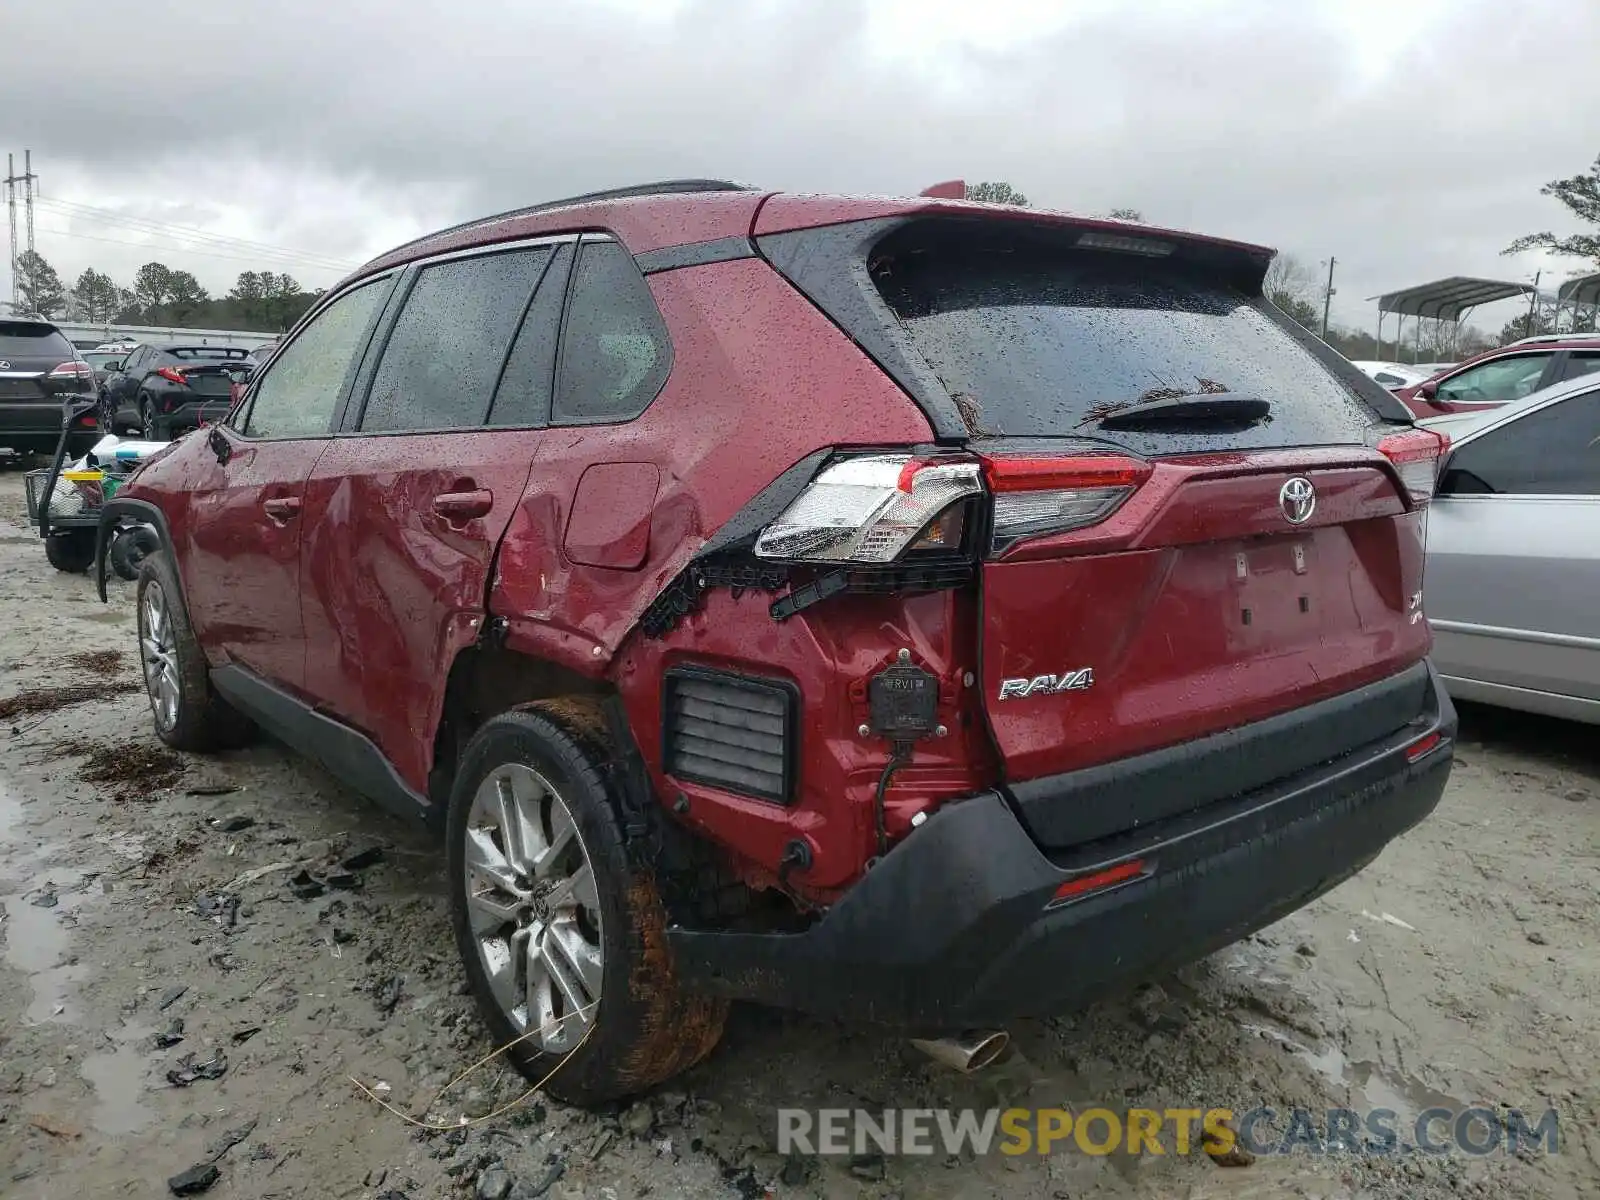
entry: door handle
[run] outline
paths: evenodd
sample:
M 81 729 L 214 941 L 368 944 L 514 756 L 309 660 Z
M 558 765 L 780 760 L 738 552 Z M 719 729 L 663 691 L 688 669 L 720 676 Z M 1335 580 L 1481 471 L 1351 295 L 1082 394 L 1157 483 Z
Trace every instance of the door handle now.
M 297 516 L 301 508 L 301 498 L 291 496 L 267 499 L 263 503 L 263 507 L 269 517 L 277 521 L 287 521 Z
M 436 495 L 431 503 L 434 513 L 449 522 L 460 522 L 485 516 L 491 511 L 493 504 L 493 493 L 485 488 L 469 491 L 446 493 Z

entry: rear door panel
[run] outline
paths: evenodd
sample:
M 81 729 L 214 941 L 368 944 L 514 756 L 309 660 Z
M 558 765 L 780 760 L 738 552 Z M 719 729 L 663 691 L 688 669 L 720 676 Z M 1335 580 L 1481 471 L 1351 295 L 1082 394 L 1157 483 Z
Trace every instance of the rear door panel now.
M 1436 658 L 1440 671 L 1449 676 L 1600 700 L 1600 497 L 1526 496 L 1440 497 L 1430 516 L 1427 586 L 1429 616 L 1435 622 Z
M 1439 670 L 1452 677 L 1600 700 L 1600 491 L 1600 389 L 1568 395 L 1467 438 L 1450 455 L 1431 517 L 1427 578 L 1429 616 L 1435 624 Z

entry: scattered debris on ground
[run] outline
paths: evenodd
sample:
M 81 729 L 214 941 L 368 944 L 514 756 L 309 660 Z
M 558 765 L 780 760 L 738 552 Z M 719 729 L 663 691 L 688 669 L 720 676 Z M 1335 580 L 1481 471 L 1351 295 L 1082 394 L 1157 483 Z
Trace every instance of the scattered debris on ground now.
M 126 656 L 123 651 L 111 649 L 81 651 L 68 655 L 64 661 L 65 665 L 73 670 L 98 675 L 111 675 L 122 669 Z
M 132 740 L 116 743 L 100 740 L 78 738 L 58 741 L 47 751 L 51 758 L 79 757 L 83 760 L 76 771 L 77 778 L 85 782 L 111 788 L 120 796 L 146 797 L 151 793 L 173 786 L 181 777 L 185 768 L 184 760 L 177 754 L 149 741 Z
M 114 696 L 142 690 L 142 684 L 136 680 L 114 679 L 95 684 L 78 684 L 31 688 L 0 700 L 0 721 L 12 720 L 21 716 L 48 714 L 68 707 L 100 701 Z

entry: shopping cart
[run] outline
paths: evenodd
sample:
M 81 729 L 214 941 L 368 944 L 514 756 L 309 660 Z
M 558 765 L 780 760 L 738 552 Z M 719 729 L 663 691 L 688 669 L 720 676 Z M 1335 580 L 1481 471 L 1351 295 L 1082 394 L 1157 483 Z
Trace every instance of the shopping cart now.
M 94 401 L 70 401 L 64 406 L 62 433 L 50 466 L 24 473 L 24 484 L 29 522 L 39 529 L 50 564 L 60 571 L 83 573 L 93 565 L 101 509 L 136 466 L 158 445 L 104 438 L 81 460 L 66 462 L 70 431 L 75 420 L 95 407 Z M 107 556 L 119 576 L 132 579 L 137 573 L 137 562 L 153 538 L 137 527 L 119 533 Z

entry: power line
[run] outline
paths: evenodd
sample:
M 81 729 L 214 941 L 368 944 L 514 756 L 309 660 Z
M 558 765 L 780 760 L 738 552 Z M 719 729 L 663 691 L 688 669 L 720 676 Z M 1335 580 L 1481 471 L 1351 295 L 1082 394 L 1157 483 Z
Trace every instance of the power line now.
M 292 249 L 256 241 L 113 211 L 75 202 L 41 198 L 40 203 L 61 211 L 62 215 L 87 219 L 133 231 L 249 252 L 259 258 L 269 257 L 303 263 L 315 263 L 332 269 L 345 270 L 353 269 L 358 263 L 327 254 Z
M 313 259 L 344 267 L 357 265 L 334 255 L 317 252 L 297 250 L 257 241 L 119 212 L 77 202 L 52 199 L 42 203 L 68 211 L 69 215 L 80 215 L 110 224 L 121 225 L 142 231 L 155 232 L 216 244 L 225 244 L 266 254 L 286 255 L 301 259 Z
M 198 249 L 191 247 L 155 245 L 149 242 L 140 242 L 79 233 L 60 229 L 42 228 L 41 232 L 58 236 L 165 252 L 176 250 L 184 253 L 232 261 L 262 265 L 262 258 L 258 255 L 231 254 L 215 250 Z M 325 271 L 338 274 L 350 268 L 344 267 L 333 268 L 316 263 L 299 263 L 291 261 L 267 263 L 273 266 L 297 266 L 303 269 Z

